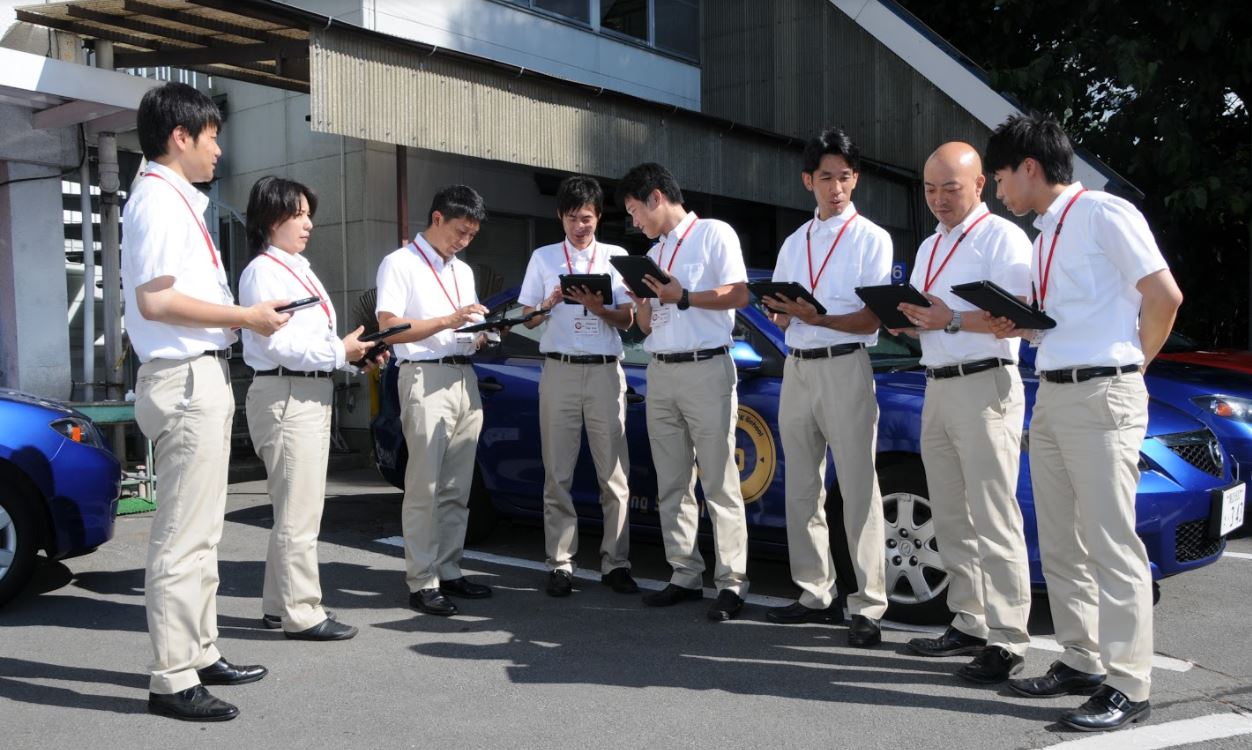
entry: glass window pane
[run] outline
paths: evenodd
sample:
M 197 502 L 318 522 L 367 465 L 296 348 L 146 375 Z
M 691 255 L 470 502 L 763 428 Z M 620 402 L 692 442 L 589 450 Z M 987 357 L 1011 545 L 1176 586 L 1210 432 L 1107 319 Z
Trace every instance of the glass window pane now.
M 601 0 L 601 28 L 609 29 L 647 42 L 648 35 L 647 0 Z
M 655 28 L 655 42 L 656 46 L 693 59 L 699 59 L 699 6 L 697 0 L 654 0 L 656 17 Z
M 580 21 L 584 23 L 590 23 L 590 0 L 534 0 L 534 7 Z

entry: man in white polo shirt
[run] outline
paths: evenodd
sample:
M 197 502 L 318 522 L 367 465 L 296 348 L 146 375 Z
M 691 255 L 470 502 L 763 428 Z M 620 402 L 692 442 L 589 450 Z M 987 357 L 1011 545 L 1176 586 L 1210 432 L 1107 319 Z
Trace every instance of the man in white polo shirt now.
M 487 214 L 482 198 L 470 186 L 456 185 L 439 190 L 431 204 L 428 227 L 411 242 L 386 256 L 378 269 L 376 312 L 380 330 L 408 322 L 410 330 L 388 338 L 400 368 L 398 384 L 402 426 L 408 453 L 401 517 L 410 605 L 427 614 L 449 617 L 459 610 L 447 596 L 475 599 L 490 597 L 491 588 L 468 580 L 459 570 L 468 519 L 468 506 L 478 439 L 483 419 L 477 379 L 469 359 L 482 339 L 480 334 L 459 333 L 454 330 L 481 320 L 487 309 L 479 304 L 472 269 L 455 256 L 471 244 Z
M 147 91 L 139 105 L 137 127 L 148 168 L 133 187 L 125 209 L 122 267 L 127 333 L 141 364 L 137 374 L 135 413 L 140 430 L 155 443 L 155 475 L 160 478 L 149 540 L 145 578 L 145 601 L 155 660 L 150 669 L 149 712 L 184 720 L 221 722 L 239 715 L 236 707 L 209 694 L 203 685 L 236 685 L 260 680 L 268 672 L 262 666 L 236 666 L 226 661 L 217 650 L 216 594 L 218 586 L 217 548 L 223 529 L 232 422 L 235 408 L 227 361 L 237 336 L 232 329 L 247 328 L 267 337 L 283 326 L 291 316 L 274 310 L 289 300 L 265 301 L 246 308 L 235 305 L 221 258 L 202 219 L 210 200 L 192 185 L 211 181 L 220 151 L 216 143 L 221 114 L 208 96 L 185 84 L 169 83 Z
M 784 332 L 788 348 L 779 407 L 779 426 L 785 460 L 787 537 L 792 578 L 803 591 L 797 602 L 768 611 L 767 618 L 776 623 L 841 622 L 844 616 L 836 603 L 836 574 L 825 510 L 827 448 L 833 456 L 847 538 L 834 541 L 848 546 L 858 589 L 846 597 L 852 619 L 847 638 L 852 647 L 871 647 L 881 642 L 880 622 L 887 608 L 885 576 L 885 522 L 875 466 L 878 411 L 872 370 L 866 347 L 876 344 L 880 322 L 855 293 L 855 287 L 886 284 L 891 279 L 892 247 L 889 234 L 857 211 L 851 199 L 859 177 L 859 150 L 842 130 L 833 128 L 810 140 L 804 149 L 802 180 L 817 202 L 814 216 L 783 242 L 772 280 L 798 282 L 827 309 L 823 315 L 810 303 L 781 296 L 764 298 Z
M 1173 324 L 1182 296 L 1141 213 L 1123 199 L 1072 182 L 1073 147 L 1059 124 L 1049 118 L 1014 116 L 996 129 L 988 142 L 985 165 L 995 173 L 998 196 L 1015 215 L 1037 214 L 1033 277 L 1038 306 L 1057 323 L 1047 331 L 1018 331 L 1005 319 L 995 321 L 998 336 L 1025 336 L 1038 346 L 1036 365 L 1040 380 L 1030 431 L 1030 462 L 1042 562 L 1056 634 L 1065 652 L 1043 677 L 1010 681 L 1016 693 L 1033 697 L 1096 691 L 1081 707 L 1062 714 L 1062 724 L 1084 731 L 1111 730 L 1148 717 L 1152 649 L 1152 580 L 1145 549 L 1135 530 L 1139 454 L 1147 424 L 1147 394 L 1141 372 L 1160 350 Z
M 595 233 L 603 208 L 603 190 L 594 178 L 574 175 L 562 181 L 557 192 L 557 212 L 566 234 L 562 242 L 537 248 L 529 261 L 518 300 L 527 313 L 538 310 L 547 312 L 524 323 L 531 329 L 547 321 L 539 346 L 546 357 L 539 385 L 540 430 L 545 474 L 544 497 L 544 528 L 548 570 L 547 593 L 557 598 L 570 595 L 578 540 L 577 515 L 570 492 L 585 422 L 588 444 L 599 480 L 603 525 L 601 552 L 601 581 L 619 593 L 637 593 L 638 588 L 629 571 L 629 467 L 625 426 L 625 376 L 619 362 L 624 350 L 618 330 L 631 327 L 634 308 L 608 258 L 628 254 L 624 248 L 598 242 Z M 571 288 L 569 296 L 562 293 L 561 275 L 604 274 L 609 278 L 612 298 L 606 301 L 585 287 Z
M 956 284 L 989 280 L 1024 300 L 1029 295 L 1030 241 L 1014 223 L 992 214 L 980 197 L 986 181 L 978 152 L 967 143 L 953 142 L 940 146 L 924 165 L 924 192 L 929 207 L 939 222 L 935 235 L 920 243 L 910 283 L 929 299 L 931 306 L 899 305 L 916 327 L 908 332 L 920 338 L 928 382 L 922 416 L 921 447 L 940 558 L 949 576 L 946 601 L 955 618 L 940 637 L 910 639 L 909 648 L 920 655 L 938 657 L 975 654 L 974 660 L 957 671 L 959 677 L 982 685 L 1003 682 L 1021 669 L 1029 642 L 1030 581 L 1022 514 L 1016 496 L 1025 400 L 1016 358 L 1019 339 L 997 339 L 985 314 L 950 290 Z
M 748 303 L 747 276 L 738 236 L 726 222 L 699 218 L 684 209 L 681 189 L 672 174 L 658 163 L 643 163 L 631 169 L 620 181 L 617 194 L 636 227 L 658 243 L 647 254 L 669 278 L 666 284 L 651 276 L 644 277 L 655 298 L 635 298 L 640 329 L 647 335 L 643 348 L 653 356 L 647 370 L 647 424 L 658 487 L 658 502 L 667 559 L 673 571 L 667 588 L 643 597 L 646 606 L 665 606 L 702 599 L 702 577 L 705 565 L 697 544 L 699 509 L 695 496 L 696 464 L 714 534 L 717 599 L 707 613 L 712 621 L 726 621 L 739 614 L 748 588 L 746 517 L 734 455 L 737 414 L 737 372 L 729 353 L 736 310 Z

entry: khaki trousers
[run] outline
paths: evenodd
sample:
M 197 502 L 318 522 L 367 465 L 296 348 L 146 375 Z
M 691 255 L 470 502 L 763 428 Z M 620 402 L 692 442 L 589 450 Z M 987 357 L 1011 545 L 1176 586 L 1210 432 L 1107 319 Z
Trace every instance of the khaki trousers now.
M 406 581 L 411 592 L 438 587 L 441 580 L 452 580 L 463 576 L 460 567 L 468 518 L 468 501 L 473 477 L 477 443 L 483 420 L 481 403 L 476 376 L 471 365 L 423 363 L 404 363 L 400 366 L 399 386 L 402 426 L 408 453 L 401 517 L 405 549 Z
M 729 590 L 743 597 L 748 590 L 746 517 L 734 455 L 737 414 L 737 376 L 731 356 L 723 355 L 692 363 L 664 363 L 654 360 L 648 365 L 646 414 L 650 444 L 657 480 L 660 518 L 667 559 L 673 570 L 669 583 L 688 588 L 702 587 L 705 564 L 697 545 L 697 533 L 700 511 L 695 494 L 698 463 L 699 477 L 714 534 L 715 550 L 714 580 L 718 591 Z
M 313 627 L 325 620 L 318 569 L 317 544 L 324 504 L 329 445 L 333 384 L 330 379 L 293 376 L 263 376 L 254 378 L 246 397 L 246 414 L 252 442 L 267 471 L 267 491 L 273 507 L 274 519 L 267 552 L 261 612 L 282 617 L 283 629 L 296 633 Z
M 875 472 L 876 434 L 878 415 L 872 371 L 866 350 L 824 359 L 802 360 L 789 356 L 785 362 L 779 409 L 779 424 L 785 464 L 785 502 L 790 566 L 793 579 L 802 590 L 799 602 L 809 608 L 825 608 L 834 601 L 836 576 L 825 509 L 826 489 L 825 472 L 828 445 L 833 457 L 848 538 L 838 542 L 848 544 L 858 590 L 847 597 L 848 612 L 877 620 L 882 618 L 887 608 L 885 581 L 885 534 L 882 501 Z
M 155 474 L 160 480 L 157 485 L 157 507 L 151 526 L 145 574 L 145 606 L 155 659 L 149 668 L 151 692 L 165 694 L 182 691 L 201 683 L 196 671 L 222 658 L 215 644 L 218 634 L 215 596 L 219 584 L 217 550 L 223 529 L 234 400 L 226 362 L 207 355 L 185 360 L 156 359 L 142 365 L 137 375 L 135 414 L 140 429 L 155 445 Z
M 926 474 L 940 559 L 949 574 L 947 603 L 954 616 L 951 626 L 968 635 L 987 639 L 989 645 L 1001 647 L 1017 655 L 1024 655 L 1030 641 L 1027 629 L 1031 599 L 1028 561 L 1021 510 L 1016 498 L 1024 412 L 1024 398 L 1019 370 L 1011 365 L 955 378 L 928 379 L 922 417 L 921 452 Z
M 1148 699 L 1153 642 L 1152 582 L 1146 551 L 1136 532 L 1135 498 L 1139 474 L 1137 466 L 1147 424 L 1147 394 L 1141 373 L 1133 373 L 1076 383 L 1041 382 L 1032 418 L 1029 452 L 1042 562 L 1057 639 L 1066 650 L 1060 659 L 1070 667 L 1088 673 L 1107 673 L 1107 683 L 1135 702 Z
M 545 467 L 544 502 L 544 522 L 546 561 L 549 570 L 573 571 L 578 545 L 577 517 L 570 490 L 580 450 L 584 422 L 589 447 L 599 482 L 603 524 L 603 533 L 600 551 L 602 575 L 616 568 L 629 568 L 628 480 L 629 470 L 627 443 L 625 433 L 625 376 L 620 364 L 573 364 L 545 358 L 539 385 L 540 425 L 543 463 Z

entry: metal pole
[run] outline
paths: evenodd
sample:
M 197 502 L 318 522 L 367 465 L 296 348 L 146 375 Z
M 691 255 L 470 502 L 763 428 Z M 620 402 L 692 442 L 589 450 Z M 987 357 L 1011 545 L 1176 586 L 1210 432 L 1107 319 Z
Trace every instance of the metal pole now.
M 103 296 L 103 325 L 105 344 L 105 370 L 106 384 L 104 398 L 109 399 L 122 399 L 122 378 L 121 295 L 118 191 L 120 184 L 115 133 L 99 133 L 97 141 L 100 189 Z M 96 44 L 97 67 L 104 69 L 113 69 L 113 47 L 111 42 L 98 40 Z
M 398 244 L 402 246 L 409 240 L 409 233 L 407 159 L 407 148 L 402 145 L 395 146 L 396 172 L 397 214 L 399 232 Z
M 90 168 L 88 160 L 84 159 L 80 169 L 80 208 L 82 216 L 83 272 L 82 342 L 83 348 L 82 358 L 83 400 L 89 402 L 94 401 L 95 355 L 94 349 L 95 333 L 94 307 L 95 273 L 93 219 L 91 200 Z

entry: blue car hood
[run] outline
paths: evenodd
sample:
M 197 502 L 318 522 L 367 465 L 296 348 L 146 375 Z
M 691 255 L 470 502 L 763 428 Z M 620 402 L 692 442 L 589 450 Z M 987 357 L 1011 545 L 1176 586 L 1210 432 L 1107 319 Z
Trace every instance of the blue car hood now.
M 0 401 L 9 401 L 43 408 L 67 415 L 77 413 L 62 402 L 46 399 L 30 394 L 0 387 Z

